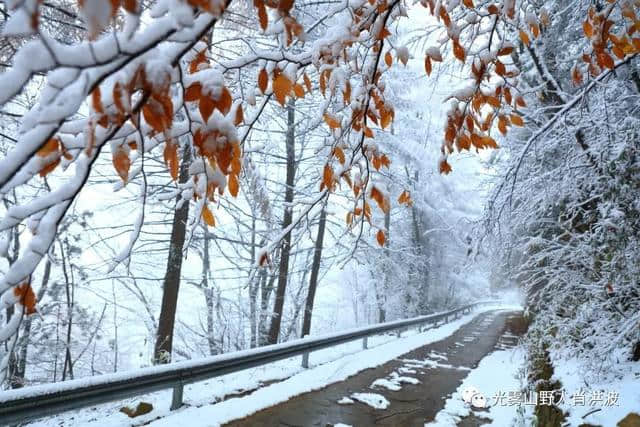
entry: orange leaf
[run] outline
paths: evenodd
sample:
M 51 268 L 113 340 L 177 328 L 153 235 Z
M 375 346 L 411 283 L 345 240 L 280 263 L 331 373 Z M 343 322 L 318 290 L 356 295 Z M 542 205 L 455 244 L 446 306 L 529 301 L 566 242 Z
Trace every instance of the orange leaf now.
M 364 126 L 364 135 L 369 138 L 374 138 L 374 134 L 372 130 L 372 129 L 367 126 Z
M 376 235 L 376 239 L 378 243 L 381 247 L 384 246 L 386 239 L 386 237 L 384 231 L 380 229 L 377 233 Z
M 266 92 L 268 84 L 268 75 L 267 71 L 264 68 L 260 70 L 258 77 L 258 86 L 261 91 L 264 94 Z
M 343 93 L 343 99 L 345 106 L 349 104 L 351 101 L 351 86 L 349 81 L 347 81 L 345 85 L 345 89 Z
M 336 146 L 335 148 L 334 146 L 333 153 L 334 155 L 338 160 L 341 164 L 344 164 L 346 159 L 345 160 L 345 155 L 342 149 L 341 148 Z
M 119 82 L 114 83 L 113 94 L 113 98 L 114 104 L 119 112 L 124 114 L 125 112 L 125 108 L 123 102 L 122 95 L 123 97 L 123 92 L 122 87 Z
M 309 78 L 305 72 L 303 75 L 303 77 L 304 83 L 307 89 L 307 92 L 311 93 L 312 87 L 311 82 Z
M 268 24 L 268 17 L 266 9 L 264 5 L 262 5 L 262 6 L 258 8 L 258 15 L 260 26 L 264 32 L 267 28 Z
M 326 188 L 331 189 L 333 181 L 333 171 L 329 164 L 325 164 L 323 172 L 323 179 L 322 183 Z
M 323 96 L 325 95 L 326 87 L 326 81 L 328 77 L 329 73 L 328 70 L 325 70 L 320 73 L 319 85 L 321 90 L 323 94 Z
M 510 116 L 512 125 L 520 126 L 520 127 L 524 126 L 524 122 L 521 116 L 520 116 L 516 114 L 511 114 Z
M 425 58 L 425 70 L 427 75 L 430 76 L 430 75 L 432 71 L 432 63 L 430 57 L 427 55 Z
M 40 177 L 44 177 L 54 170 L 60 163 L 60 158 L 57 158 L 43 167 L 39 172 Z
M 458 41 L 454 40 L 453 41 L 453 50 L 454 56 L 458 59 L 463 62 L 465 62 L 466 57 L 466 53 L 464 49 L 459 43 Z
M 499 56 L 505 56 L 511 54 L 513 51 L 513 47 L 509 46 L 507 47 L 505 47 L 499 50 L 498 55 Z
M 324 120 L 331 129 L 337 129 L 341 128 L 341 125 L 340 120 L 328 113 L 324 113 L 323 116 Z
M 394 113 L 393 110 L 384 108 L 380 112 L 381 118 L 380 122 L 380 126 L 384 129 L 390 124 L 394 117 Z
M 170 97 L 166 95 L 158 96 L 153 95 L 143 107 L 143 116 L 145 120 L 153 130 L 159 133 L 163 132 L 170 127 L 173 115 L 173 106 Z
M 18 303 L 22 305 L 26 308 L 26 314 L 30 315 L 36 312 L 36 296 L 32 288 L 28 282 L 16 286 L 13 290 L 14 295 L 18 298 Z
M 621 48 L 617 46 L 613 46 L 612 51 L 616 56 L 617 58 L 622 60 L 623 59 L 625 58 L 625 52 Z
M 390 67 L 392 66 L 392 56 L 390 52 L 391 51 L 387 51 L 387 52 L 385 55 L 384 59 L 387 66 Z
M 207 204 L 206 203 L 203 207 L 201 217 L 207 225 L 211 227 L 215 227 L 215 220 L 213 215 Z
M 588 38 L 592 38 L 593 36 L 593 28 L 589 20 L 585 20 L 583 23 L 583 29 L 584 33 L 587 37 Z
M 304 98 L 305 94 L 305 93 L 304 89 L 302 85 L 298 83 L 297 83 L 293 86 L 293 90 L 297 98 Z
M 121 147 L 118 147 L 113 155 L 112 161 L 115 168 L 118 174 L 125 184 L 126 184 L 128 180 L 128 176 L 131 163 L 128 153 Z
M 123 0 L 122 4 L 124 9 L 128 12 L 132 14 L 137 14 L 138 12 L 137 0 Z
M 402 204 L 406 202 L 408 199 L 408 193 L 406 190 L 402 192 L 398 198 L 398 203 Z
M 244 118 L 243 110 L 242 105 L 238 105 L 238 106 L 235 113 L 234 125 L 237 126 L 241 124 L 243 122 Z
M 202 117 L 206 123 L 213 112 L 213 111 L 217 103 L 209 96 L 201 96 L 199 104 L 199 110 Z
M 38 150 L 36 154 L 41 157 L 46 157 L 51 154 L 58 151 L 60 147 L 60 142 L 57 138 L 52 138 L 47 141 L 43 146 L 43 147 Z
M 573 83 L 577 86 L 581 85 L 583 80 L 583 76 L 579 68 L 576 63 L 573 68 L 572 71 L 572 79 Z
M 452 170 L 451 166 L 448 163 L 446 159 L 444 159 L 439 162 L 439 172 L 442 174 L 449 174 Z
M 463 4 L 467 7 L 470 8 L 474 8 L 474 4 L 472 0 L 463 0 Z
M 206 50 L 203 49 L 203 50 L 198 53 L 194 59 L 190 62 L 189 67 L 189 73 L 193 74 L 199 70 L 201 64 L 206 64 L 207 60 L 206 55 Z
M 608 54 L 605 52 L 601 52 L 598 56 L 604 66 L 610 69 L 614 69 L 615 66 L 613 58 Z
M 201 93 L 201 84 L 197 82 L 195 82 L 186 89 L 184 95 L 184 100 L 188 102 L 198 101 L 197 100 L 202 96 Z
M 227 115 L 229 112 L 232 105 L 232 98 L 230 93 L 226 87 L 223 87 L 220 96 L 216 101 L 215 106 L 223 115 Z
M 521 96 L 520 96 L 516 98 L 516 104 L 521 107 L 526 107 L 526 103 L 523 97 Z
M 376 202 L 382 211 L 386 213 L 389 211 L 389 205 L 383 194 L 374 186 L 371 190 L 371 198 L 376 201 Z
M 500 147 L 498 145 L 494 139 L 488 136 L 483 136 L 482 139 L 484 146 L 496 149 Z
M 232 174 L 230 175 L 229 176 L 229 183 L 228 181 L 229 187 L 229 191 L 230 193 L 234 198 L 237 197 L 239 188 L 239 183 L 236 175 Z
M 379 157 L 375 156 L 372 159 L 372 164 L 376 170 L 379 170 L 381 165 L 381 163 Z
M 165 163 L 168 169 L 173 180 L 177 182 L 178 176 L 178 159 L 177 144 L 168 141 L 165 145 L 163 154 Z
M 387 37 L 391 35 L 391 34 L 387 28 L 385 27 L 383 27 L 378 34 L 377 37 L 378 40 L 382 40 Z
M 505 87 L 503 91 L 504 97 L 507 103 L 507 104 L 511 104 L 512 100 L 512 97 L 510 89 L 507 87 Z
M 385 166 L 388 170 L 389 169 L 391 161 L 390 160 L 386 155 L 387 154 L 382 154 L 384 155 L 380 156 L 380 162 L 381 166 Z
M 100 89 L 101 88 L 97 87 L 93 90 L 92 95 L 92 106 L 95 112 L 96 112 L 103 115 L 104 111 L 101 100 L 101 94 Z
M 507 124 L 506 120 L 504 116 L 500 116 L 498 120 L 498 128 L 500 132 L 504 135 L 506 135 L 507 131 Z
M 285 105 L 286 98 L 290 93 L 293 87 L 292 83 L 284 74 L 280 73 L 273 81 L 273 92 L 275 96 L 279 103 L 283 106 Z
M 262 254 L 261 253 L 259 260 L 259 265 L 261 266 L 265 266 L 269 264 L 269 258 L 266 252 Z
M 493 96 L 487 96 L 486 99 L 487 103 L 493 107 L 496 108 L 500 108 L 501 104 L 498 98 L 497 98 Z
M 528 34 L 522 30 L 519 31 L 519 36 L 522 41 L 525 45 L 529 45 L 530 44 L 530 40 Z

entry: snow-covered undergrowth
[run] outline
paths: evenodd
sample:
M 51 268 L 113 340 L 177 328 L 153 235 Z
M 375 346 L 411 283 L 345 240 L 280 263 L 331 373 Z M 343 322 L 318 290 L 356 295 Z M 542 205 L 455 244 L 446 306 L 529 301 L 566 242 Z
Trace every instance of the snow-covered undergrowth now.
M 594 425 L 611 426 L 615 425 L 631 412 L 640 412 L 640 366 L 633 362 L 623 362 L 621 370 L 623 374 L 601 372 L 596 376 L 585 375 L 584 365 L 578 359 L 562 357 L 557 352 L 551 352 L 551 358 L 554 368 L 554 378 L 560 381 L 565 396 L 559 406 L 567 416 L 566 421 L 570 426 L 576 426 L 585 423 Z
M 458 388 L 447 400 L 444 407 L 436 416 L 434 421 L 424 425 L 431 427 L 448 427 L 455 426 L 462 418 L 473 415 L 489 420 L 489 425 L 504 427 L 511 425 L 518 415 L 518 408 L 522 408 L 522 406 L 508 404 L 508 400 L 496 398 L 500 396 L 508 396 L 510 392 L 518 393 L 522 387 L 522 369 L 525 358 L 524 351 L 520 346 L 512 349 L 496 351 L 482 359 L 477 368 L 473 369 Z M 481 395 L 488 406 L 483 409 L 474 408 L 471 404 L 464 401 L 470 390 L 476 391 Z
M 310 357 L 310 369 L 302 369 L 299 358 L 292 358 L 264 366 L 220 377 L 185 387 L 184 395 L 185 407 L 172 413 L 169 409 L 172 391 L 168 390 L 143 396 L 123 402 L 118 402 L 66 413 L 33 423 L 38 426 L 62 425 L 66 426 L 91 425 L 101 426 L 138 425 L 150 423 L 154 426 L 173 426 L 188 420 L 190 425 L 216 425 L 249 415 L 264 408 L 283 402 L 296 395 L 321 388 L 329 384 L 343 380 L 365 369 L 382 364 L 414 349 L 445 338 L 470 321 L 480 313 L 497 309 L 519 309 L 519 306 L 501 305 L 479 307 L 476 311 L 455 321 L 421 333 L 416 330 L 406 331 L 400 339 L 389 335 L 369 337 L 369 350 L 361 351 L 360 340 L 312 353 Z M 145 400 L 153 405 L 154 410 L 148 414 L 131 419 L 117 410 L 124 405 L 133 403 Z M 226 399 L 218 403 L 223 397 L 253 389 L 257 390 L 245 396 Z M 280 381 L 263 387 L 261 385 L 273 381 Z

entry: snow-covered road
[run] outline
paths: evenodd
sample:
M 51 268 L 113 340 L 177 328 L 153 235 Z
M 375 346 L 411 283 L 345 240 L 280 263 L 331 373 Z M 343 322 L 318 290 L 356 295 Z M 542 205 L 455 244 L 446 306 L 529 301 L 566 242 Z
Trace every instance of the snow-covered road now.
M 513 306 L 486 306 L 453 322 L 422 332 L 412 330 L 405 332 L 400 339 L 386 334 L 369 338 L 370 349 L 362 351 L 360 341 L 349 343 L 312 353 L 310 357 L 310 369 L 301 369 L 299 357 L 189 385 L 185 389 L 185 406 L 177 411 L 169 411 L 170 391 L 158 392 L 124 402 L 119 402 L 62 414 L 31 424 L 41 426 L 57 425 L 68 426 L 128 426 L 135 425 L 172 426 L 179 425 L 187 421 L 190 426 L 216 426 L 245 417 L 282 403 L 296 400 L 299 395 L 350 379 L 370 371 L 375 367 L 381 367 L 397 358 L 412 358 L 406 355 L 414 350 L 424 348 L 430 344 L 437 346 L 447 341 L 449 348 L 440 350 L 444 355 L 431 351 L 421 355 L 422 366 L 411 368 L 413 362 L 407 361 L 395 371 L 373 378 L 360 389 L 337 397 L 361 403 L 350 405 L 339 405 L 334 401 L 336 407 L 364 407 L 368 404 L 381 407 L 388 404 L 378 396 L 396 387 L 402 390 L 425 385 L 424 379 L 415 379 L 414 371 L 430 375 L 441 368 L 462 375 L 457 382 L 468 373 L 468 367 L 473 365 L 492 349 L 505 324 L 477 326 L 480 319 L 495 316 L 500 311 L 519 309 Z M 489 340 L 481 351 L 474 351 L 474 361 L 467 365 L 457 360 L 455 354 L 464 354 L 478 337 L 493 336 L 495 341 Z M 153 404 L 153 410 L 149 413 L 132 419 L 117 410 L 124 405 L 134 406 L 141 400 Z M 450 369 L 447 364 L 462 365 L 462 369 Z M 444 400 L 438 395 L 438 401 L 441 407 Z M 454 384 L 449 392 L 456 390 Z

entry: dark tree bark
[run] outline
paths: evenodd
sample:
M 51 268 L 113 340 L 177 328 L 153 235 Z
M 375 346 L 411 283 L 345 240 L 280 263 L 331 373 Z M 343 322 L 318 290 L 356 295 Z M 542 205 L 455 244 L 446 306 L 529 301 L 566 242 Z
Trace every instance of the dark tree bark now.
M 189 210 L 189 201 L 185 201 L 174 213 L 166 272 L 163 283 L 163 293 L 154 353 L 154 364 L 167 363 L 171 362 L 172 344 L 176 310 L 180 283 L 183 253 Z M 191 154 L 189 146 L 185 144 L 179 178 L 179 183 L 185 183 L 189 177 L 188 172 L 191 161 Z M 177 201 L 181 201 L 181 196 L 177 196 Z
M 326 205 L 324 205 L 321 212 L 318 227 L 318 232 L 315 244 L 314 256 L 312 266 L 308 292 L 306 301 L 302 328 L 301 337 L 307 336 L 310 332 L 312 315 L 315 295 L 317 287 L 319 273 L 323 247 L 323 242 L 326 223 Z
M 274 306 L 271 323 L 267 340 L 268 344 L 273 344 L 277 343 L 280 332 L 288 275 L 290 254 L 291 232 L 289 231 L 284 237 L 281 244 L 280 260 L 278 278 Z M 295 118 L 293 105 L 289 104 L 287 110 L 287 124 L 286 143 L 287 161 L 285 203 L 282 228 L 285 229 L 292 223 L 292 204 L 294 196 L 295 162 L 295 129 L 294 122 Z
M 210 259 L 209 246 L 210 238 L 209 234 L 205 229 L 203 243 L 202 272 L 202 281 L 201 286 L 205 299 L 207 323 L 207 339 L 210 355 L 215 355 L 220 352 L 217 345 L 214 332 L 215 328 L 214 313 L 215 308 L 214 305 L 215 300 L 214 295 L 214 290 L 212 286 L 210 286 Z
M 268 330 L 267 326 L 268 318 L 268 305 L 271 294 L 273 290 L 276 275 L 269 275 L 266 269 L 261 269 L 260 273 L 260 312 L 258 344 L 260 346 L 268 344 Z

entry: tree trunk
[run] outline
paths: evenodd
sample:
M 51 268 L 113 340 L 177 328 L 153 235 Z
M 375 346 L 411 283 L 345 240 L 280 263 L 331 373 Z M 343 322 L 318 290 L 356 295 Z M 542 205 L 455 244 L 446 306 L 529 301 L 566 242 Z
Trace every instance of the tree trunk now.
M 391 260 L 389 248 L 390 240 L 390 208 L 385 214 L 384 220 L 385 228 L 385 235 L 386 237 L 384 245 L 384 253 L 385 255 L 382 291 L 377 293 L 379 315 L 378 322 L 383 324 L 386 320 L 386 301 L 387 293 L 389 289 Z
M 215 340 L 214 329 L 215 324 L 213 315 L 214 313 L 214 295 L 213 290 L 210 285 L 209 274 L 210 276 L 210 263 L 209 244 L 210 238 L 206 228 L 204 232 L 203 245 L 202 270 L 202 281 L 201 286 L 205 299 L 207 322 L 207 339 L 210 355 L 215 355 L 219 353 Z
M 254 348 L 258 345 L 257 316 L 257 296 L 260 279 L 258 274 L 254 277 L 250 274 L 252 280 L 249 284 L 249 294 L 250 312 L 249 316 L 250 326 L 250 348 Z M 251 260 L 255 260 L 256 256 L 256 218 L 254 215 L 252 219 L 251 249 L 250 247 Z
M 266 345 L 268 342 L 268 332 L 267 328 L 268 312 L 268 305 L 276 275 L 269 275 L 265 269 L 261 269 L 260 274 L 260 316 L 258 332 L 258 346 Z
M 291 235 L 290 230 L 284 237 L 282 241 L 277 288 L 275 297 L 274 308 L 268 336 L 268 343 L 273 344 L 277 343 L 280 332 L 288 275 L 290 253 Z M 294 196 L 295 162 L 295 144 L 294 109 L 291 103 L 288 106 L 286 142 L 287 161 L 285 203 L 282 229 L 286 229 L 292 222 L 292 204 Z
M 314 256 L 312 266 L 308 292 L 305 307 L 301 336 L 303 337 L 310 334 L 312 314 L 320 267 L 322 254 L 324 234 L 326 223 L 326 205 L 324 205 L 321 212 L 318 227 L 318 232 L 315 244 Z
M 181 274 L 183 249 L 189 212 L 189 201 L 185 201 L 174 213 L 167 265 L 163 286 L 163 293 L 154 353 L 154 364 L 167 363 L 171 361 L 172 344 L 176 310 Z M 179 182 L 184 184 L 189 178 L 188 172 L 191 161 L 191 153 L 189 145 L 185 145 L 180 171 Z M 176 201 L 182 200 L 180 194 Z

